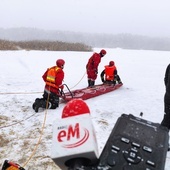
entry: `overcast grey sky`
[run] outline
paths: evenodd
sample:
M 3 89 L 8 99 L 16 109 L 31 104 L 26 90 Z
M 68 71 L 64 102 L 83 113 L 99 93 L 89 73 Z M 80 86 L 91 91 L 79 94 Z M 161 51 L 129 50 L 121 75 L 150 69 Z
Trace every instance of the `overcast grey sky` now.
M 113 34 L 122 33 L 127 33 L 143 35 L 157 36 L 161 36 L 170 37 L 170 0 L 59 0 L 0 0 L 0 28 L 28 27 L 45 29 L 46 30 L 50 30 L 73 31 L 77 32 L 100 33 L 109 33 Z

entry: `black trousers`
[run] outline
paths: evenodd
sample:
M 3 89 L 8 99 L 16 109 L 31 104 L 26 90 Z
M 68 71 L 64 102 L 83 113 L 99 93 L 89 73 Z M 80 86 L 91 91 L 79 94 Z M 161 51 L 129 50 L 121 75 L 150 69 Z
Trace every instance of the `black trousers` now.
M 115 85 L 117 83 L 115 82 L 121 83 L 121 80 L 118 74 L 114 80 L 105 80 L 106 85 L 107 84 L 111 84 Z
M 49 108 L 52 109 L 56 109 L 59 105 L 59 96 L 56 94 L 52 92 L 49 92 L 48 94 L 48 92 L 44 90 L 43 99 L 46 101 L 50 100 L 49 101 Z

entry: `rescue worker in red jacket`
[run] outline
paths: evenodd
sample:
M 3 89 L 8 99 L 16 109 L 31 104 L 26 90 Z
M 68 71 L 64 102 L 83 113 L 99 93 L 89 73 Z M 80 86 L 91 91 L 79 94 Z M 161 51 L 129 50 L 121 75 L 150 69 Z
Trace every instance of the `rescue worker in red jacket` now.
M 101 61 L 101 58 L 106 55 L 106 51 L 103 49 L 99 52 L 101 53 L 94 53 L 90 58 L 88 61 L 87 65 L 86 66 L 87 73 L 88 83 L 88 87 L 93 87 L 95 85 L 95 81 L 97 77 L 98 71 L 98 66 Z
M 64 72 L 63 70 L 65 62 L 63 59 L 58 59 L 56 62 L 56 66 L 54 66 L 50 68 L 47 69 L 45 73 L 44 73 L 42 77 L 45 83 L 44 94 L 43 93 L 43 98 L 37 98 L 33 104 L 33 106 L 32 106 L 36 113 L 40 107 L 43 108 L 45 108 L 56 109 L 59 105 L 59 101 L 60 91 L 63 90 L 64 86 L 63 86 L 62 82 L 64 78 Z
M 104 70 L 102 71 L 100 76 L 103 83 L 110 84 L 111 84 L 115 85 L 117 81 L 119 84 L 122 84 L 121 80 L 118 74 L 117 69 L 115 65 L 114 61 L 110 61 L 109 64 L 110 65 L 106 65 Z

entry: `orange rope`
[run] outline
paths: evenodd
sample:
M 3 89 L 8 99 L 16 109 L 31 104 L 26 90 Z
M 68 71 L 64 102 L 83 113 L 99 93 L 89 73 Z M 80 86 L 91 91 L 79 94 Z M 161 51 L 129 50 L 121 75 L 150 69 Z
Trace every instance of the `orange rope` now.
M 49 98 L 50 94 L 48 92 L 48 98 L 47 99 L 45 112 L 44 119 L 41 132 L 37 143 L 35 147 L 34 148 L 33 152 L 32 153 L 28 159 L 24 164 L 23 167 L 25 167 L 34 155 L 41 141 L 44 129 L 47 115 L 48 106 Z
M 44 93 L 42 92 L 2 92 L 4 93 L 0 93 L 0 95 L 11 94 L 31 94 Z
M 0 129 L 12 126 L 20 123 L 30 118 L 36 114 L 38 113 L 35 113 L 25 119 L 23 120 L 21 120 L 11 124 L 3 126 L 0 126 Z

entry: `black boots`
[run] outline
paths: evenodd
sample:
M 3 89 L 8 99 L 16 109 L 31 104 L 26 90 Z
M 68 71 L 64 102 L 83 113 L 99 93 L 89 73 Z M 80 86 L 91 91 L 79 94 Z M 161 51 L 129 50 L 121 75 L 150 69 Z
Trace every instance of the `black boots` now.
M 123 84 L 118 74 L 116 78 L 116 79 L 118 83 L 119 84 Z
M 95 85 L 95 81 L 91 80 L 88 80 L 88 87 L 93 87 Z
M 118 84 L 124 84 L 120 81 L 118 81 Z
M 91 80 L 88 80 L 88 86 L 89 88 L 91 84 Z
M 39 99 L 41 98 L 36 98 L 34 104 L 33 102 L 32 108 L 36 111 L 34 112 L 38 112 L 39 108 L 44 108 L 45 109 L 46 108 L 46 104 L 47 104 L 45 100 L 43 98 Z M 47 107 L 48 109 L 49 105 L 49 103 Z
M 48 93 L 45 91 L 44 90 L 43 98 L 37 98 L 33 104 L 32 107 L 35 111 L 36 112 L 38 112 L 39 108 L 50 109 L 57 109 L 55 108 L 59 107 L 59 96 L 56 94 L 52 92 Z
M 39 110 L 39 108 L 48 109 L 48 108 L 51 109 L 57 109 L 55 108 L 59 107 L 59 97 L 56 95 L 51 95 L 49 99 L 49 101 L 47 105 L 47 100 L 44 98 L 36 98 L 34 103 L 33 103 L 32 107 L 35 111 L 36 112 L 40 111 Z

